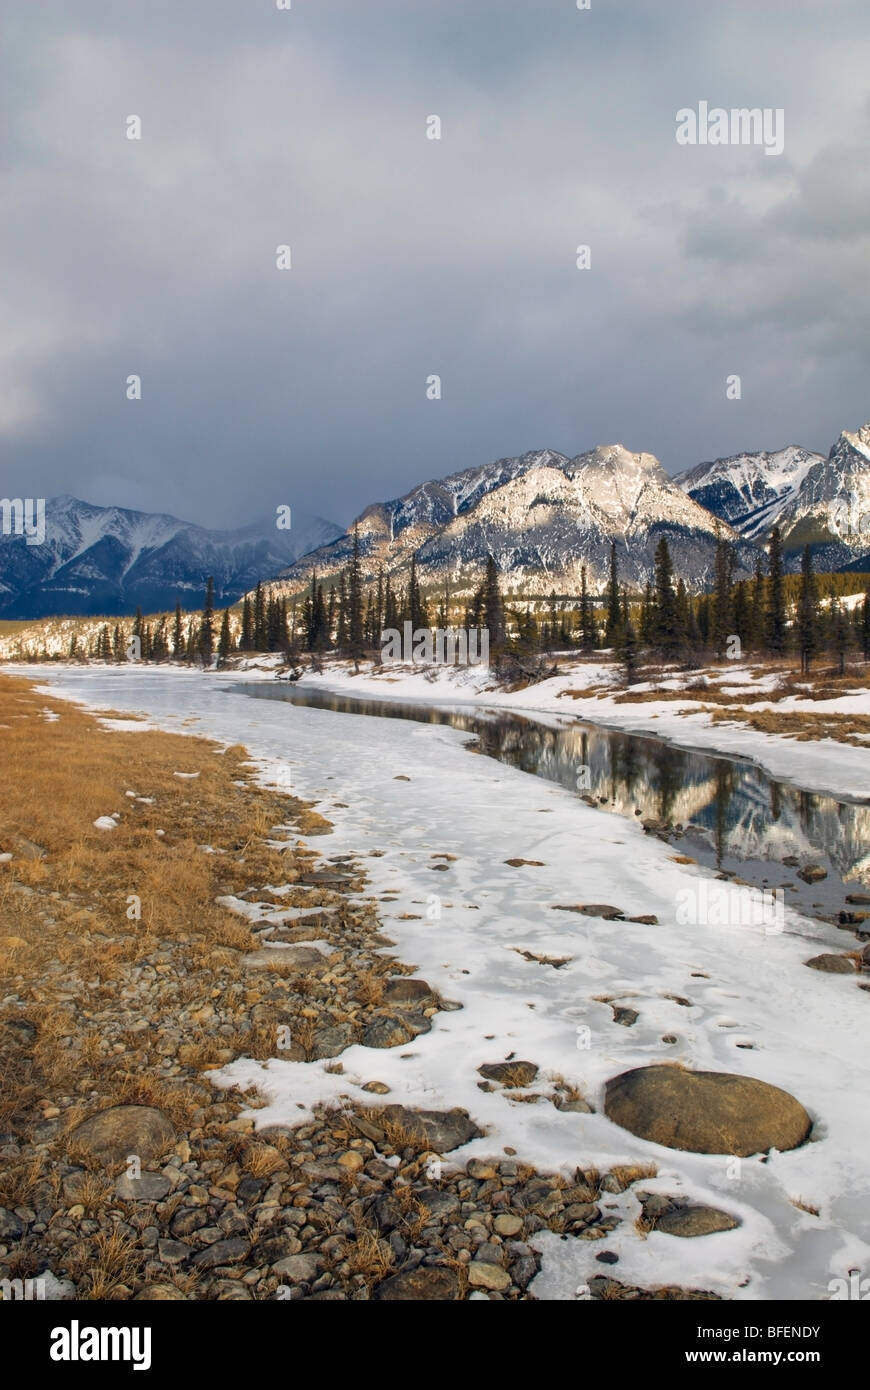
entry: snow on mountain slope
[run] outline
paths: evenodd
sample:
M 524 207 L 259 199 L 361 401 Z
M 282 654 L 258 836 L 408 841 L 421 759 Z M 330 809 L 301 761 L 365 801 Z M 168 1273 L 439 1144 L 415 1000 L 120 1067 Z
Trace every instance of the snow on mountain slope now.
M 412 554 L 416 554 L 422 584 L 449 582 L 463 592 L 477 582 L 490 553 L 505 574 L 506 587 L 543 594 L 554 587 L 577 590 L 583 564 L 591 587 L 601 586 L 607 573 L 611 541 L 615 541 L 623 579 L 636 586 L 652 576 L 655 547 L 663 534 L 671 547 L 676 569 L 694 590 L 709 579 L 716 542 L 716 520 L 672 481 L 652 454 L 631 452 L 619 444 L 601 446 L 572 458 L 551 450 L 533 451 L 423 484 L 397 500 L 369 507 L 357 520 L 365 579 L 372 579 L 380 566 L 404 583 Z M 352 528 L 343 537 L 304 558 L 281 575 L 291 589 L 304 582 L 314 567 L 327 579 L 349 562 L 352 545 Z M 751 569 L 747 546 L 739 549 L 740 562 Z M 738 539 L 727 525 L 722 533 Z
M 811 545 L 817 569 L 870 569 L 870 423 L 853 432 L 843 431 L 826 457 L 794 446 L 772 453 L 744 454 L 699 465 L 674 479 L 690 497 L 730 524 L 746 539 L 764 542 L 775 523 L 782 531 L 788 569 L 798 569 L 803 546 Z
M 173 607 L 178 599 L 187 607 L 201 603 L 208 574 L 214 575 L 217 602 L 233 602 L 261 579 L 270 579 L 294 559 L 340 534 L 340 527 L 319 518 L 294 512 L 291 530 L 279 530 L 272 518 L 230 532 L 209 530 L 167 515 L 145 513 L 117 507 L 101 508 L 66 495 L 46 501 L 44 543 L 29 546 L 24 536 L 0 534 L 0 616 L 8 618 L 101 613 L 109 615 L 132 613 L 138 605 L 147 612 Z
M 810 468 L 824 457 L 795 446 L 773 452 L 746 453 L 700 464 L 673 479 L 690 497 L 749 538 L 766 536 L 786 504 L 794 498 Z

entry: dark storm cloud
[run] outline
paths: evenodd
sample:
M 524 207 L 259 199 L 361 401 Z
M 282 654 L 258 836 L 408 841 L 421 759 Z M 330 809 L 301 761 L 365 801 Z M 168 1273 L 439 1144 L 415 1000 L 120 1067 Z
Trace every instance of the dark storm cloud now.
M 797 442 L 826 449 L 838 431 L 870 416 L 866 377 L 868 305 L 867 98 L 861 53 L 870 34 L 867 6 L 845 0 L 833 12 L 796 0 L 788 4 L 594 3 L 583 13 L 568 0 L 405 3 L 296 0 L 288 13 L 251 0 L 27 5 L 6 0 L 2 167 L 7 209 L 0 235 L 6 332 L 0 356 L 3 495 L 69 493 L 174 513 L 212 525 L 239 524 L 284 502 L 346 522 L 368 502 L 400 493 L 421 479 L 540 445 L 575 452 L 606 440 L 655 451 L 670 470 L 725 452 Z M 699 103 L 785 109 L 785 151 L 676 146 L 675 111 Z M 725 375 L 742 376 L 743 401 L 725 401 Z M 142 375 L 143 401 L 124 399 L 128 374 Z M 129 113 L 143 118 L 142 142 L 123 138 Z M 275 247 L 292 245 L 293 270 L 275 269 Z M 442 376 L 443 400 L 424 399 L 428 374 Z M 575 269 L 577 244 L 592 246 L 592 270 Z M 442 141 L 425 140 L 427 115 L 442 118 Z

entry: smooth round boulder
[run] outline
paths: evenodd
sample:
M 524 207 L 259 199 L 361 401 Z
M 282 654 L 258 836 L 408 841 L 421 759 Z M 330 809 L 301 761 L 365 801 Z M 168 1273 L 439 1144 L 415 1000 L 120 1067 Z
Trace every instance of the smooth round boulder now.
M 107 1164 L 122 1163 L 132 1154 L 146 1161 L 159 1158 L 175 1143 L 176 1133 L 173 1125 L 163 1111 L 151 1106 L 124 1105 L 109 1108 L 90 1117 L 77 1126 L 69 1135 L 69 1147 Z
M 634 1069 L 614 1077 L 606 1085 L 604 1110 L 609 1119 L 638 1137 L 671 1148 L 698 1153 L 730 1155 L 744 1157 L 774 1149 L 784 1151 L 798 1147 L 809 1137 L 812 1121 L 803 1106 L 786 1091 L 757 1079 L 721 1072 L 695 1072 L 671 1065 L 662 1064 Z

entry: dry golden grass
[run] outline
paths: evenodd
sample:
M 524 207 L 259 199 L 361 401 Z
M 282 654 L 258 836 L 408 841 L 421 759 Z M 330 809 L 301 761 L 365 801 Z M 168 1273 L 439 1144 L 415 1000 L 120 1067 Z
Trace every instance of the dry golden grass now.
M 870 716 L 857 714 L 821 713 L 806 711 L 749 710 L 741 707 L 726 711 L 704 708 L 703 712 L 710 714 L 714 723 L 739 721 L 762 733 L 783 735 L 799 741 L 813 741 L 829 739 L 866 748 L 870 730 Z
M 304 847 L 277 848 L 266 841 L 287 836 L 274 828 L 310 820 L 310 809 L 292 798 L 259 788 L 248 780 L 249 754 L 239 746 L 225 750 L 199 737 L 142 730 L 107 730 L 96 718 L 74 706 L 34 692 L 26 680 L 0 674 L 0 754 L 0 850 L 13 858 L 0 864 L 0 994 L 17 994 L 28 1007 L 0 1013 L 0 1122 L 26 1138 L 38 1119 L 37 1101 L 98 1091 L 97 1107 L 123 1103 L 158 1104 L 183 1129 L 196 1106 L 184 1089 L 156 1079 L 151 1030 L 123 1029 L 121 1057 L 86 1014 L 116 1006 L 123 1028 L 122 984 L 130 982 L 129 968 L 170 952 L 171 964 L 160 966 L 178 986 L 173 1009 L 215 998 L 242 978 L 240 955 L 258 944 L 246 924 L 215 901 L 255 884 L 293 882 L 310 861 Z M 274 1052 L 274 1027 L 230 1037 L 209 1036 L 208 1026 L 191 1030 L 188 1064 L 195 1072 L 244 1050 L 265 1058 Z M 63 1115 L 65 1131 L 85 1113 L 67 1102 Z M 119 813 L 114 831 L 95 828 L 96 818 Z M 22 1042 L 21 1023 L 33 1024 L 36 1038 Z M 199 773 L 194 783 L 175 776 L 178 771 Z M 47 721 L 45 709 L 60 717 Z

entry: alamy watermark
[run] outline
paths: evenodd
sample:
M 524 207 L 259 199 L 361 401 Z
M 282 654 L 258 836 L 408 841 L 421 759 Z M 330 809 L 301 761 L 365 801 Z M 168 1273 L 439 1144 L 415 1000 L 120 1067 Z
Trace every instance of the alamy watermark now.
M 702 925 L 732 927 L 763 927 L 765 935 L 778 935 L 784 931 L 784 893 L 782 889 L 767 890 L 731 885 L 700 878 L 695 886 L 679 890 L 676 895 L 676 921 L 678 925 Z
M 691 108 L 682 108 L 676 112 L 676 142 L 681 145 L 763 145 L 765 155 L 780 155 L 784 149 L 784 108 L 732 108 L 710 107 L 708 101 L 699 101 L 697 111 Z
M 432 665 L 489 665 L 489 630 L 485 628 L 434 629 L 424 628 L 414 629 L 411 621 L 404 621 L 401 634 L 397 629 L 384 629 L 381 634 L 381 661 L 388 662 L 422 663 Z
M 2 534 L 24 536 L 28 546 L 42 544 L 45 539 L 45 498 L 17 498 L 2 498 L 0 502 L 0 530 Z

